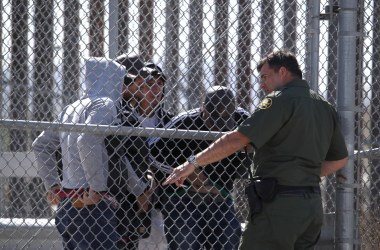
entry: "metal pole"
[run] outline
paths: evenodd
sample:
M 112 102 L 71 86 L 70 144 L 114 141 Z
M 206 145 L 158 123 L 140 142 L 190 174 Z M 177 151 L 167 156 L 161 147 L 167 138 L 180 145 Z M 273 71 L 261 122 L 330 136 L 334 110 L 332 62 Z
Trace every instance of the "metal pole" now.
M 110 0 L 109 3 L 109 31 L 108 37 L 109 43 L 109 55 L 108 53 L 109 58 L 114 58 L 117 56 L 118 52 L 118 4 L 119 0 Z
M 309 81 L 310 86 L 314 91 L 318 91 L 319 71 L 319 46 L 320 24 L 320 0 L 309 0 L 308 4 L 310 16 L 309 18 L 310 22 L 309 31 L 308 29 L 309 39 L 308 45 L 309 49 L 309 55 L 307 55 L 306 71 L 306 75 L 305 79 Z
M 165 48 L 165 61 L 164 72 L 167 77 L 167 81 L 165 83 L 165 107 L 171 112 L 175 114 L 178 113 L 180 100 L 179 102 L 180 76 L 180 67 L 179 69 L 180 61 L 179 45 L 180 25 L 180 2 L 177 0 L 170 0 L 166 2 L 166 20 L 165 25 L 166 25 Z
M 340 118 L 343 133 L 348 148 L 348 152 L 350 156 L 354 155 L 355 117 L 355 92 L 356 46 L 356 39 L 358 35 L 357 28 L 357 0 L 340 0 L 339 19 L 338 50 L 338 69 L 337 102 L 337 107 Z M 354 237 L 354 223 L 355 219 L 354 208 L 354 158 L 350 157 L 349 161 L 345 168 L 339 171 L 336 176 L 337 181 L 336 208 L 336 249 L 343 249 L 345 250 L 354 249 L 355 240 Z

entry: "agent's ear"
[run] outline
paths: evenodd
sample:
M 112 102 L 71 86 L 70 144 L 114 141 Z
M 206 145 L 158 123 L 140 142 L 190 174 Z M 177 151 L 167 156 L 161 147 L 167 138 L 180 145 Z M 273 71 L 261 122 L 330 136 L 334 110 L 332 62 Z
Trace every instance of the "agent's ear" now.
M 286 68 L 282 66 L 281 68 L 280 66 L 279 72 L 281 79 L 284 80 L 288 77 L 290 73 Z
M 282 75 L 287 73 L 287 69 L 286 68 L 282 66 L 281 68 L 280 66 L 279 73 Z

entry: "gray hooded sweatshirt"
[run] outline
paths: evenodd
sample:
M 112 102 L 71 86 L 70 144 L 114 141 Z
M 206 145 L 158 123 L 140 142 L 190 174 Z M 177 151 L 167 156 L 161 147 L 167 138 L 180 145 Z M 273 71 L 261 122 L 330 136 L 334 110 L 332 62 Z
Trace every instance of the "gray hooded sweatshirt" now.
M 90 188 L 96 191 L 107 191 L 108 163 L 108 156 L 105 148 L 104 141 L 105 135 L 84 133 L 44 131 L 40 135 L 32 144 L 32 148 L 35 154 L 39 168 L 38 172 L 40 176 L 44 180 L 46 188 L 49 190 L 51 186 L 61 183 L 62 187 L 70 189 L 86 188 Z M 106 58 L 88 58 L 85 63 L 85 80 L 83 85 L 84 93 L 80 99 L 65 107 L 58 117 L 58 122 L 77 124 L 92 124 L 111 125 L 117 123 L 117 111 L 116 106 L 119 102 L 122 95 L 122 86 L 124 77 L 126 73 L 125 68 L 114 61 Z M 61 146 L 62 154 L 62 163 L 63 167 L 62 176 L 62 184 L 59 178 L 57 170 L 57 161 L 55 155 L 55 151 Z

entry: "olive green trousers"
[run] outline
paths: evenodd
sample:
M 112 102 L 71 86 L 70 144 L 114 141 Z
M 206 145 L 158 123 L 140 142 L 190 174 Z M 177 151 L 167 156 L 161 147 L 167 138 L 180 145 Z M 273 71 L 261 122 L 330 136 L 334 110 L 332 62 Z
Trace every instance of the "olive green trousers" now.
M 314 193 L 308 193 L 304 194 L 278 194 L 273 202 L 263 203 L 263 208 L 262 212 L 253 216 L 249 215 L 248 222 L 246 229 L 243 234 L 239 248 L 241 250 L 302 250 L 313 249 L 319 238 L 323 220 L 323 216 L 322 203 L 320 194 Z

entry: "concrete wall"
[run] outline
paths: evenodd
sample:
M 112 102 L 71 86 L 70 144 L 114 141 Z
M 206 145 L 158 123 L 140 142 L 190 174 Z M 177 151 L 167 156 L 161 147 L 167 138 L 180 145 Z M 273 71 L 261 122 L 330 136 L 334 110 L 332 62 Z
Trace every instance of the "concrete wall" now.
M 23 249 L 38 250 L 55 250 L 62 249 L 62 245 L 59 234 L 55 228 L 56 227 L 42 227 L 34 226 L 30 227 L 26 226 L 19 227 L 11 226 L 0 226 L 0 249 L 7 250 L 19 250 Z

